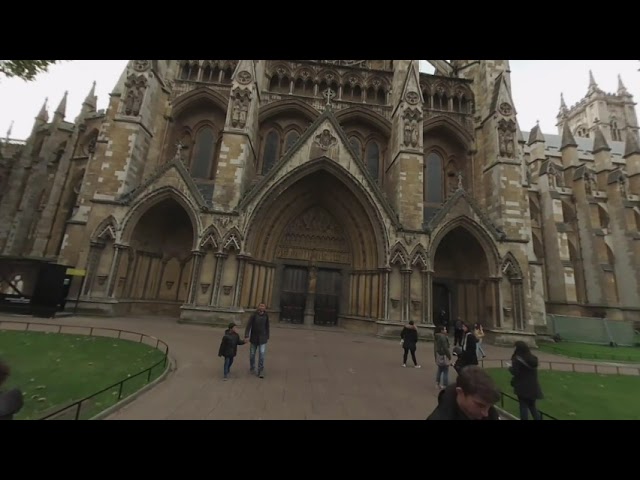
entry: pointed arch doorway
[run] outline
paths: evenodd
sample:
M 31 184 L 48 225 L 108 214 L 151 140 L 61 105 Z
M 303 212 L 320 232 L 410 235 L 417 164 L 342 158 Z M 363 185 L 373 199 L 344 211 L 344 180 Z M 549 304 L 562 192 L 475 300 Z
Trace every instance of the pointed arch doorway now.
M 281 322 L 312 325 L 343 325 L 346 319 L 377 319 L 382 317 L 384 282 L 380 238 L 375 208 L 359 194 L 358 187 L 328 162 L 316 161 L 286 183 L 286 187 L 275 189 L 263 199 L 257 208 L 247 235 L 247 244 L 252 256 L 245 274 L 248 280 L 243 287 L 242 303 L 245 308 L 253 308 L 263 300 Z

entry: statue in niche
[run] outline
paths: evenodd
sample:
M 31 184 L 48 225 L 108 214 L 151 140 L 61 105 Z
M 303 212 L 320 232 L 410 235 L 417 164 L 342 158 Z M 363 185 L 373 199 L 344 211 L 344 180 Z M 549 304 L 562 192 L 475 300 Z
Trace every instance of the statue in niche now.
M 628 195 L 626 180 L 627 180 L 625 175 L 623 174 L 619 176 L 618 180 L 618 184 L 621 195 L 623 199 L 627 199 Z
M 316 289 L 317 281 L 317 267 L 313 266 L 310 269 L 309 274 L 309 278 L 308 293 L 312 293 L 311 294 L 315 293 Z
M 419 143 L 418 126 L 417 122 L 415 119 L 411 121 L 411 144 L 413 147 L 417 147 Z
M 146 80 L 144 76 L 140 76 L 137 78 L 130 76 L 125 85 L 127 88 L 127 92 L 124 103 L 124 114 L 131 116 L 139 116 L 146 88 Z
M 597 191 L 597 185 L 595 180 L 595 176 L 587 169 L 586 169 L 584 174 L 585 190 L 588 195 L 593 195 L 594 192 Z

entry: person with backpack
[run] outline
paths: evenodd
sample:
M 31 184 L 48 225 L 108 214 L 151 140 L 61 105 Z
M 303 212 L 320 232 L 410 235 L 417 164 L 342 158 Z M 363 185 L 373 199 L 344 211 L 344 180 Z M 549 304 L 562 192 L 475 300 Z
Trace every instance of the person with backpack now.
M 446 327 L 442 326 L 438 326 L 435 330 L 434 343 L 434 350 L 435 362 L 437 367 L 436 378 L 436 388 L 439 390 L 444 390 L 448 385 L 448 376 L 449 368 L 452 357 L 450 350 L 449 340 Z

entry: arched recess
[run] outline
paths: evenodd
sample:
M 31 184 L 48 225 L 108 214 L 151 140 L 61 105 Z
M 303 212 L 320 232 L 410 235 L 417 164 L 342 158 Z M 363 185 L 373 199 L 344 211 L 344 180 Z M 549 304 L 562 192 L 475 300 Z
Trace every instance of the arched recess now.
M 428 256 L 423 246 L 419 243 L 412 251 L 410 255 L 411 260 L 410 267 L 411 269 L 409 287 L 409 314 L 408 318 L 417 323 L 426 323 L 428 319 L 427 307 L 432 303 L 428 297 L 429 293 L 427 287 L 430 281 L 430 273 L 428 269 Z
M 115 218 L 111 214 L 95 228 L 90 238 L 90 244 L 87 269 L 87 277 L 83 287 L 82 295 L 86 296 L 103 297 L 107 295 L 107 283 L 114 253 L 114 245 L 116 241 L 118 229 L 118 224 Z
M 163 156 L 165 162 L 177 157 L 178 143 L 182 144 L 179 155 L 184 164 L 194 177 L 202 181 L 213 183 L 228 106 L 228 101 L 220 92 L 204 87 L 183 94 L 174 101 L 172 107 L 172 115 Z M 197 162 L 198 168 L 193 169 L 198 152 L 206 154 L 208 163 L 207 167 L 202 166 L 203 159 Z M 207 132 L 207 143 L 198 145 L 199 136 Z
M 430 263 L 433 267 L 431 287 L 432 311 L 433 318 L 443 310 L 451 323 L 458 318 L 469 323 L 479 322 L 487 326 L 500 327 L 499 294 L 499 271 L 500 259 L 495 243 L 483 227 L 468 217 L 458 217 L 441 227 L 434 235 L 430 250 Z
M 164 189 L 154 193 L 129 212 L 122 224 L 120 255 L 115 257 L 111 267 L 117 285 L 111 296 L 129 304 L 132 313 L 146 314 L 163 313 L 179 314 L 180 305 L 187 303 L 192 304 L 196 295 L 202 257 L 199 247 L 199 243 L 201 227 L 199 219 L 184 196 L 169 186 Z
M 424 122 L 423 136 L 424 142 L 423 150 L 425 155 L 423 180 L 424 209 L 425 222 L 429 219 L 446 199 L 457 190 L 460 182 L 465 190 L 473 193 L 473 169 L 468 155 L 469 147 L 472 143 L 472 138 L 455 122 L 445 117 L 435 117 Z
M 407 285 L 409 280 L 407 276 L 410 269 L 410 257 L 404 246 L 398 242 L 391 248 L 389 258 L 389 268 L 390 266 L 389 282 L 388 318 L 393 321 L 404 322 L 408 322 L 408 309 L 407 305 L 408 292 Z
M 325 157 L 306 163 L 289 173 L 260 200 L 249 221 L 246 233 L 246 251 L 253 256 L 244 271 L 245 279 L 242 294 L 242 306 L 252 307 L 262 299 L 287 315 L 287 321 L 315 323 L 335 323 L 338 317 L 345 315 L 368 318 L 381 318 L 383 305 L 382 292 L 386 287 L 385 272 L 378 270 L 386 264 L 386 233 L 380 213 L 364 189 L 342 167 Z
M 270 104 L 260 112 L 259 121 L 258 157 L 257 171 L 262 175 L 266 175 L 299 138 L 300 134 L 306 130 L 309 124 L 316 119 L 319 113 L 307 104 L 296 99 L 290 99 Z
M 359 158 L 369 173 L 379 184 L 383 184 L 384 174 L 388 160 L 388 155 L 391 127 L 389 122 L 382 116 L 368 109 L 361 107 L 355 107 L 336 112 L 336 117 L 344 131 L 351 140 L 351 144 L 355 147 Z M 352 140 L 357 138 L 357 142 Z
M 502 307 L 504 318 L 501 327 L 520 331 L 525 330 L 525 298 L 523 284 L 523 274 L 518 262 L 510 251 L 505 257 L 501 266 L 502 277 L 501 284 L 501 289 Z

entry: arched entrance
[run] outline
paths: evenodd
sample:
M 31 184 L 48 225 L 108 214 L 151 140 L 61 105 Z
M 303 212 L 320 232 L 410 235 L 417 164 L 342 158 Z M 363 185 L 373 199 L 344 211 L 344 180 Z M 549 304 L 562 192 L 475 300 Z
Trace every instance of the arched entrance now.
M 263 201 L 257 210 L 247 236 L 247 250 L 253 255 L 245 271 L 242 305 L 252 309 L 263 300 L 282 322 L 328 325 L 338 325 L 341 318 L 377 319 L 382 316 L 384 284 L 384 273 L 380 268 L 384 250 L 374 207 L 361 199 L 355 186 L 324 169 L 317 169 L 291 183 L 280 195 L 276 191 Z
M 118 268 L 119 272 L 114 296 L 121 302 L 130 302 L 130 312 L 139 314 L 158 313 L 170 315 L 178 315 L 180 306 L 187 302 L 190 289 L 193 259 L 192 253 L 194 238 L 194 228 L 190 216 L 181 204 L 170 196 L 159 201 L 142 213 L 136 223 L 130 227 L 130 231 L 125 230 L 123 237 L 128 238 L 128 246 Z
M 436 323 L 441 311 L 445 311 L 451 325 L 458 317 L 463 321 L 469 323 L 479 322 L 486 326 L 495 326 L 496 282 L 491 280 L 492 273 L 495 269 L 495 259 L 488 255 L 485 249 L 474 234 L 469 231 L 465 226 L 460 225 L 453 228 L 444 235 L 436 246 L 432 287 L 432 317 Z

